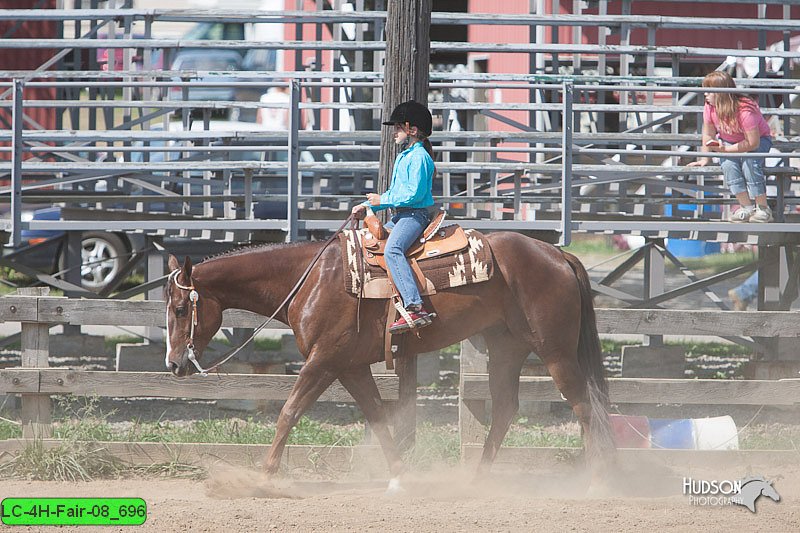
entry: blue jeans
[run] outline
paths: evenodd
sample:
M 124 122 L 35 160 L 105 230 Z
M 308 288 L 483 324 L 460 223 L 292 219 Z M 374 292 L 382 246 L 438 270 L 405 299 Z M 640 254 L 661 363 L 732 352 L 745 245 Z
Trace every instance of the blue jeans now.
M 765 157 L 728 158 L 720 157 L 720 162 L 727 186 L 734 195 L 744 192 L 748 192 L 751 198 L 766 194 L 766 182 L 764 170 L 765 164 Z M 761 137 L 759 145 L 756 151 L 762 153 L 768 152 L 772 146 L 772 140 L 768 137 Z M 733 144 L 722 141 L 726 145 Z
M 758 293 L 758 271 L 756 271 L 748 277 L 744 282 L 734 289 L 735 292 L 743 302 L 750 304 L 756 300 Z
M 422 300 L 412 270 L 405 256 L 405 252 L 420 236 L 430 222 L 427 208 L 404 210 L 395 214 L 385 227 L 391 230 L 385 249 L 385 260 L 396 287 L 403 301 L 404 307 L 422 305 Z

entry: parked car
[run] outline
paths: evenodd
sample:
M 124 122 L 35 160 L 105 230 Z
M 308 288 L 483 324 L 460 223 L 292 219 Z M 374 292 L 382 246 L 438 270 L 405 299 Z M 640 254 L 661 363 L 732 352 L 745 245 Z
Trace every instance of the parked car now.
M 99 292 L 112 282 L 117 275 L 124 267 L 134 249 L 141 249 L 144 244 L 144 236 L 136 234 L 115 233 L 103 231 L 88 231 L 82 233 L 81 254 L 81 285 L 88 290 Z M 58 238 L 64 235 L 64 231 L 42 230 L 29 230 L 23 229 L 21 233 L 21 243 L 13 251 L 20 251 L 29 246 L 39 245 L 14 259 L 25 265 L 49 274 L 56 274 L 63 279 L 66 262 L 64 241 Z M 62 220 L 62 210 L 61 206 L 51 206 L 23 212 L 23 220 Z
M 83 231 L 81 238 L 81 284 L 83 288 L 95 292 L 103 291 L 114 281 L 120 271 L 126 266 L 134 251 L 143 250 L 146 243 L 145 235 L 129 232 L 112 232 L 99 230 Z M 48 274 L 53 274 L 63 279 L 66 264 L 64 240 L 58 238 L 64 235 L 64 231 L 48 230 L 23 230 L 20 244 L 13 249 L 4 249 L 4 254 L 20 251 L 29 246 L 40 245 L 21 255 L 14 259 L 24 265 Z M 239 245 L 235 243 L 224 243 L 212 241 L 202 241 L 177 237 L 165 237 L 163 243 L 168 252 L 181 257 L 189 255 L 195 263 L 207 256 L 216 254 Z M 51 206 L 26 212 L 24 218 L 28 220 L 61 220 L 63 207 Z
M 237 71 L 241 69 L 242 57 L 236 50 L 213 49 L 207 50 L 187 50 L 179 52 L 175 57 L 170 70 L 177 71 Z M 235 88 L 231 86 L 211 87 L 198 86 L 188 88 L 185 100 L 216 101 L 235 101 Z M 215 76 L 204 76 L 197 78 L 197 82 L 232 82 L 238 79 L 230 76 Z M 168 100 L 184 100 L 183 87 L 171 87 L 168 94 Z M 174 77 L 172 81 L 183 81 L 178 77 Z

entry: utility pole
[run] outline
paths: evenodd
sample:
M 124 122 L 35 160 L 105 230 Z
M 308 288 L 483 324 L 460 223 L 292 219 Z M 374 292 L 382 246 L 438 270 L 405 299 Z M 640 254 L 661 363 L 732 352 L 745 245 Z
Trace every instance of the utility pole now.
M 430 59 L 430 31 L 432 0 L 389 0 L 385 30 L 386 36 L 386 50 L 384 70 L 383 101 L 383 118 L 389 117 L 394 107 L 403 102 L 411 100 L 427 105 L 428 98 Z M 407 353 L 402 347 L 406 344 L 397 339 L 393 339 L 399 346 L 396 371 L 399 378 L 399 399 L 395 411 L 395 439 L 402 450 L 412 448 L 415 443 L 417 367 L 416 354 Z M 376 192 L 383 192 L 388 188 L 392 167 L 398 151 L 393 141 L 393 132 L 390 128 L 381 127 L 380 165 L 376 185 Z
M 384 69 L 383 100 L 383 112 L 382 119 L 389 116 L 394 107 L 403 102 L 411 100 L 427 105 L 428 98 L 430 59 L 430 32 L 432 0 L 390 0 L 388 4 L 386 26 L 386 52 Z M 381 131 L 381 144 L 379 173 L 375 192 L 383 192 L 388 188 L 392 167 L 398 151 L 394 143 L 391 129 L 383 127 Z

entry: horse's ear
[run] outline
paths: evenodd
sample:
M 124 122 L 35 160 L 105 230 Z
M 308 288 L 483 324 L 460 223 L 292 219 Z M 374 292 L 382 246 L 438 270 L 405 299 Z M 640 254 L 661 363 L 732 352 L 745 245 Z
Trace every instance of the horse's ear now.
M 185 256 L 185 258 L 183 268 L 183 273 L 187 282 L 191 278 L 192 270 L 192 265 L 191 260 L 189 256 Z
M 169 253 L 168 260 L 168 268 L 170 272 L 174 271 L 180 268 L 180 265 L 177 258 L 173 255 Z

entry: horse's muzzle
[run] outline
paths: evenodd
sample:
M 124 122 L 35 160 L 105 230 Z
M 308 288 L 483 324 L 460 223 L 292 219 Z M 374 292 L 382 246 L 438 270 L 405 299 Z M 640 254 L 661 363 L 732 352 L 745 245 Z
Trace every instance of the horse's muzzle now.
M 175 363 L 171 363 L 171 367 L 170 370 L 174 376 L 179 377 L 185 377 L 195 372 L 195 369 L 190 365 L 186 365 L 180 366 Z
M 177 377 L 184 377 L 192 373 L 194 369 L 193 365 L 190 364 L 188 350 L 184 350 L 180 355 L 180 356 L 174 359 L 170 357 L 167 358 L 166 365 L 167 370 Z

